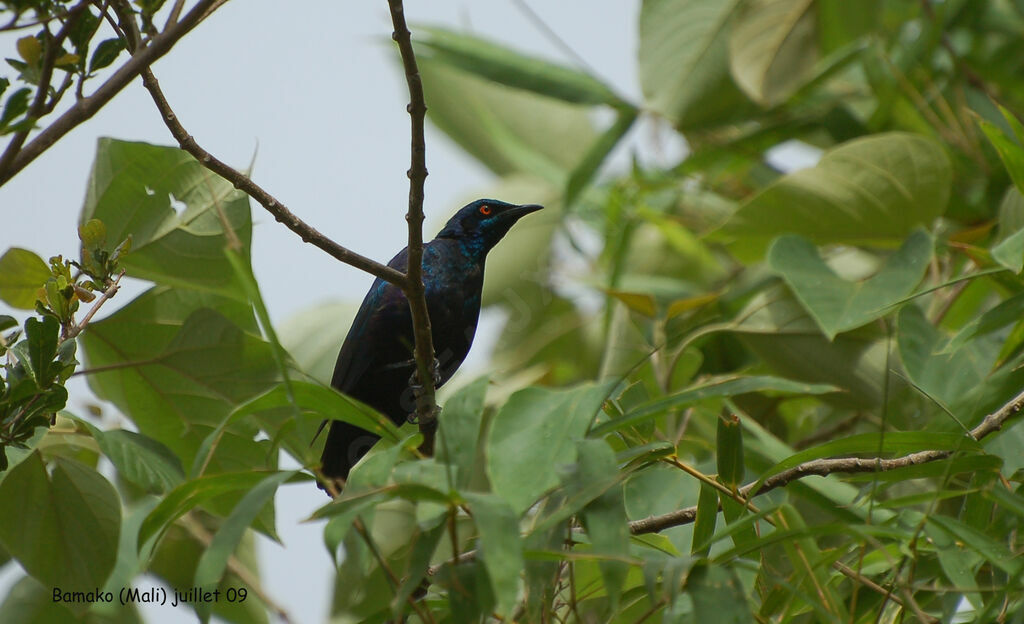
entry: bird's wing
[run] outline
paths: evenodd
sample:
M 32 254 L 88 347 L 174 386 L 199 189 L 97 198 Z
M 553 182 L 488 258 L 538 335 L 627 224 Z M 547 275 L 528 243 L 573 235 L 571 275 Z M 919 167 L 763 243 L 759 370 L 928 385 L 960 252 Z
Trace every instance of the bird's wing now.
M 372 336 L 383 328 L 398 326 L 393 320 L 395 316 L 409 313 L 404 297 L 399 290 L 378 278 L 370 288 L 359 309 L 339 353 L 331 382 L 332 386 L 345 393 L 351 390 L 375 360 L 372 347 L 373 343 Z M 388 263 L 389 267 L 405 271 L 407 264 L 407 250 L 404 249 Z

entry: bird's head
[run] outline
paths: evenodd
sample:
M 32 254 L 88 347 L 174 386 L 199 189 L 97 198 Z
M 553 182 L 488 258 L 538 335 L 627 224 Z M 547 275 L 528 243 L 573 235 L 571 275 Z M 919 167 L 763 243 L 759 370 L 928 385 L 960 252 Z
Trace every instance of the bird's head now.
M 517 205 L 491 199 L 479 199 L 465 206 L 455 214 L 437 236 L 439 238 L 449 238 L 463 241 L 472 247 L 486 253 L 499 241 L 520 218 L 530 213 L 540 210 L 543 206 L 533 204 Z

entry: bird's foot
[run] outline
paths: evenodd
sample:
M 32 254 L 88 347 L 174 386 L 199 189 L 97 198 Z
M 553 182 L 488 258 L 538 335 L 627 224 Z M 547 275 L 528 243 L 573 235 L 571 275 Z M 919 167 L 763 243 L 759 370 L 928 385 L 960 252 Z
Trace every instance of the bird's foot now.
M 441 407 L 434 404 L 429 421 L 435 429 L 436 428 L 438 416 L 441 412 Z M 419 413 L 413 412 L 407 416 L 407 420 L 409 423 L 419 425 L 420 423 Z
M 418 370 L 414 370 L 413 374 L 411 375 L 408 383 L 409 387 L 413 392 L 414 396 L 418 398 L 423 393 L 423 385 L 419 383 L 419 379 Z M 431 367 L 431 372 L 435 388 L 439 385 L 441 381 L 440 364 L 438 359 L 434 357 Z M 415 366 L 415 360 L 411 361 Z

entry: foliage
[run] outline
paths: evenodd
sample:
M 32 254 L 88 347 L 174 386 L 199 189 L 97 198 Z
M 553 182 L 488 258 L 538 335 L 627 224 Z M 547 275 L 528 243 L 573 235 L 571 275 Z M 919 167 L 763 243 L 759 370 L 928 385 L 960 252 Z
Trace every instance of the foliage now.
M 313 515 L 327 519 L 324 542 L 339 565 L 332 611 L 338 621 L 587 621 L 746 622 L 1009 621 L 1023 610 L 1024 435 L 1017 414 L 1024 382 L 1024 144 L 1020 2 L 849 2 L 838 0 L 644 0 L 640 8 L 638 65 L 643 102 L 631 102 L 593 75 L 462 33 L 417 27 L 417 53 L 433 123 L 500 178 L 491 195 L 546 204 L 558 217 L 514 230 L 489 259 L 486 303 L 508 312 L 489 378 L 466 381 L 446 398 L 434 457 L 420 457 L 415 427 L 398 428 L 325 385 L 335 353 L 319 344 L 337 333 L 337 318 L 305 314 L 275 334 L 248 262 L 251 220 L 247 198 L 178 149 L 110 140 L 100 143 L 82 214 L 83 281 L 75 282 L 66 261 L 46 262 L 15 248 L 0 259 L 0 298 L 43 315 L 26 321 L 24 341 L 11 340 L 1 408 L 21 422 L 0 477 L 0 544 L 30 574 L 0 607 L 0 618 L 56 607 L 39 585 L 123 586 L 145 570 L 178 587 L 253 587 L 252 532 L 275 538 L 272 494 L 283 484 L 314 487 L 302 474 L 277 469 L 280 449 L 311 469 L 319 450 L 308 445 L 323 417 L 377 429 L 384 439 L 354 470 L 343 492 Z M 81 342 L 91 388 L 133 424 L 129 432 L 68 414 L 46 429 L 74 360 L 55 346 Z M 60 340 L 60 326 L 73 327 L 80 293 L 110 283 L 121 266 L 153 287 L 74 339 Z M 608 174 L 639 118 L 690 149 L 682 161 L 656 165 L 635 157 L 629 171 Z M 211 604 L 212 613 L 229 622 L 268 621 L 266 595 L 250 592 L 246 601 Z M 132 608 L 68 605 L 67 618 L 135 619 Z M 780 145 L 821 154 L 814 167 L 780 170 Z M 30 495 L 43 501 L 30 515 L 17 506 Z M 112 480 L 95 470 L 101 456 L 113 465 Z

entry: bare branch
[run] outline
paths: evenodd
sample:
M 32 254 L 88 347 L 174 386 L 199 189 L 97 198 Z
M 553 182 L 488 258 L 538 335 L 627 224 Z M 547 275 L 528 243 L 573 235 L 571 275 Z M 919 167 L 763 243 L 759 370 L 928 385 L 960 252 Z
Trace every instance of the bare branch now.
M 416 396 L 416 409 L 420 430 L 425 438 L 419 450 L 425 455 L 433 456 L 434 438 L 437 427 L 435 393 L 433 375 L 434 349 L 422 278 L 422 263 L 423 245 L 422 234 L 424 183 L 427 173 L 425 162 L 424 120 L 426 109 L 421 81 L 401 0 L 388 0 L 394 29 L 393 38 L 399 47 L 410 98 L 407 109 L 411 118 L 411 166 L 407 173 L 410 180 L 409 205 L 406 217 L 408 224 L 408 250 L 407 281 L 403 290 L 409 302 L 413 322 L 417 376 L 422 389 Z

